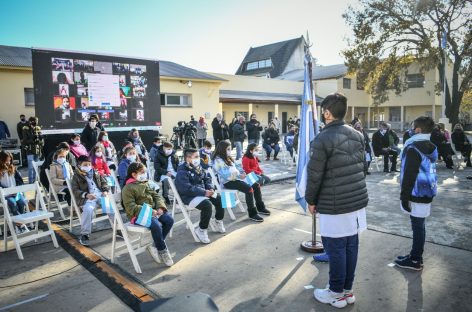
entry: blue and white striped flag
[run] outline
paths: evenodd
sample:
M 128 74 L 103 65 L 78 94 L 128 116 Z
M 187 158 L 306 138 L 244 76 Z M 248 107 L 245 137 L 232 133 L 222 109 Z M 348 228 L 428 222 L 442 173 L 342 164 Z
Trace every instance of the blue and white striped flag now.
M 221 196 L 222 208 L 226 209 L 235 207 L 236 205 L 236 193 L 234 192 L 227 192 L 223 191 L 222 193 L 221 191 Z
M 295 199 L 306 213 L 307 208 L 307 204 L 305 200 L 305 194 L 307 183 L 307 166 L 310 159 L 310 145 L 319 129 L 316 114 L 316 104 L 313 86 L 312 73 L 312 58 L 308 46 L 306 46 L 304 66 L 305 64 L 304 77 L 304 88 L 303 92 L 300 129 L 299 130 L 298 155 L 298 161 L 296 181 L 296 190 Z
M 103 213 L 108 214 L 114 214 L 114 212 L 110 202 L 109 197 L 101 197 L 101 201 L 100 203 Z
M 151 224 L 152 216 L 152 207 L 145 203 L 144 203 L 136 220 L 135 223 L 145 227 L 150 228 Z
M 259 176 L 257 175 L 253 172 L 252 172 L 248 174 L 247 173 L 245 180 L 246 183 L 250 186 L 251 186 L 255 183 L 259 181 Z

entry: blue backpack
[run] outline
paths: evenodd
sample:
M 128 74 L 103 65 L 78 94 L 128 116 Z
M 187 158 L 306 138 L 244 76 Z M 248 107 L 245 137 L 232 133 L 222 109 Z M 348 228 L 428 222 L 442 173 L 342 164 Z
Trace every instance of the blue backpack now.
M 421 158 L 421 162 L 418 175 L 411 195 L 415 197 L 425 197 L 432 198 L 437 195 L 437 186 L 436 165 L 436 161 L 438 157 L 438 153 L 436 147 L 431 154 L 428 155 L 421 152 L 418 148 L 412 144 L 407 146 L 402 155 L 402 172 L 400 178 L 400 183 L 402 183 L 406 153 L 407 148 L 412 148 L 417 151 Z

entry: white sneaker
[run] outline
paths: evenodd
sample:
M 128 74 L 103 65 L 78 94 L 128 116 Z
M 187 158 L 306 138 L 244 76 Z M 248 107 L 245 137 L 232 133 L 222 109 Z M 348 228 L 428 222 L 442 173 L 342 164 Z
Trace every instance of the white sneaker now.
M 159 254 L 160 259 L 168 266 L 172 266 L 174 263 L 172 258 L 168 249 L 166 248 L 167 249 L 158 252 Z
M 210 239 L 208 237 L 208 233 L 206 229 L 205 230 L 200 228 L 201 227 L 197 226 L 194 231 L 195 231 L 195 234 L 200 241 L 205 244 L 206 244 L 210 243 Z
M 325 289 L 315 289 L 314 294 L 315 299 L 323 303 L 329 304 L 334 307 L 339 308 L 343 308 L 347 306 L 347 302 L 344 293 L 336 293 L 331 291 L 331 290 L 327 288 Z
M 223 220 L 219 220 L 213 219 L 210 221 L 212 221 L 215 228 L 216 228 L 217 232 L 221 233 L 225 233 L 226 231 L 224 225 Z
M 151 245 L 152 246 L 148 246 L 147 249 L 150 254 L 156 263 L 161 263 L 161 259 L 158 252 L 157 248 Z
M 349 304 L 354 304 L 356 300 L 356 298 L 353 293 L 352 290 L 344 290 L 344 295 L 346 299 L 346 302 Z

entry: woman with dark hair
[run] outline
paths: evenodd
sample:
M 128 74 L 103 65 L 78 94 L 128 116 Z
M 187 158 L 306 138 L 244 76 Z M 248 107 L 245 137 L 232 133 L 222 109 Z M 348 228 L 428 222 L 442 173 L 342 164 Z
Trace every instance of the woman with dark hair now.
M 150 228 L 152 236 L 155 245 L 148 247 L 148 251 L 157 263 L 163 262 L 168 266 L 172 266 L 174 263 L 165 242 L 165 238 L 170 231 L 174 223 L 173 218 L 167 213 L 167 209 L 164 200 L 149 186 L 147 177 L 146 168 L 142 163 L 133 162 L 128 166 L 126 176 L 124 180 L 126 184 L 122 190 L 122 203 L 128 218 L 133 225 L 143 205 L 146 204 L 152 207 L 152 219 Z
M 129 132 L 128 139 L 130 141 L 131 141 L 136 150 L 141 161 L 141 162 L 145 163 L 148 159 L 147 152 L 146 148 L 142 141 L 140 137 L 139 131 L 135 128 L 134 128 Z
M 259 184 L 257 182 L 250 186 L 244 181 L 246 175 L 242 169 L 243 168 L 238 169 L 230 155 L 231 155 L 231 150 L 230 143 L 226 141 L 222 141 L 218 143 L 212 158 L 213 162 L 213 169 L 218 176 L 219 176 L 220 182 L 225 188 L 240 191 L 244 193 L 246 198 L 246 203 L 248 210 L 249 218 L 256 222 L 263 222 L 263 218 L 259 216 L 258 212 L 265 215 L 270 215 L 270 211 L 265 208 Z M 256 205 L 253 204 L 255 200 Z
M 446 168 L 451 169 L 453 169 L 453 164 L 451 148 L 450 147 L 447 139 L 445 135 L 441 130 L 440 125 L 436 124 L 430 136 L 430 140 L 433 144 L 437 146 L 438 153 L 439 155 L 444 161 L 446 165 Z
M 97 144 L 99 144 L 103 147 L 104 154 L 108 167 L 113 170 L 116 170 L 116 166 L 114 160 L 117 154 L 114 145 L 109 139 L 108 133 L 105 131 L 101 131 L 98 137 L 98 141 Z
M 118 167 L 118 175 L 119 175 L 118 179 L 121 187 L 124 187 L 126 181 L 125 179 L 127 174 L 128 168 L 132 163 L 136 162 L 140 162 L 139 158 L 137 155 L 136 149 L 133 147 L 127 147 L 124 151 Z
M 269 177 L 263 174 L 263 170 L 259 167 L 259 160 L 257 156 L 258 143 L 250 143 L 247 147 L 246 153 L 244 155 L 242 159 L 242 167 L 246 174 L 253 172 L 260 177 L 259 180 L 259 184 L 262 185 L 268 184 L 271 181 Z

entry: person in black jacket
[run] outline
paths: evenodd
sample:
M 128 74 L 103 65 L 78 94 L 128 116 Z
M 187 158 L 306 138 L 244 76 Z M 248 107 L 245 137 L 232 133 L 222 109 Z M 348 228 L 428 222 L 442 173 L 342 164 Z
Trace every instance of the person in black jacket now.
M 220 113 L 217 113 L 216 117 L 213 120 L 211 125 L 212 125 L 214 141 L 215 141 L 215 147 L 220 141 L 229 139 L 228 126 Z
M 36 176 L 33 166 L 33 161 L 39 161 L 43 156 L 44 139 L 41 132 L 41 128 L 38 124 L 38 118 L 34 117 L 30 117 L 27 125 L 23 128 L 22 132 L 23 138 L 21 142 L 23 148 L 26 152 L 27 156 L 28 168 L 28 180 L 30 184 L 35 182 Z
M 401 191 L 400 196 L 402 210 L 410 215 L 411 224 L 413 233 L 413 242 L 411 252 L 407 255 L 398 257 L 393 261 L 398 267 L 416 270 L 422 270 L 423 266 L 423 254 L 425 242 L 425 218 L 430 215 L 431 205 L 433 199 L 437 192 L 437 180 L 435 167 L 435 163 L 438 157 L 438 152 L 436 147 L 430 140 L 430 135 L 434 126 L 434 121 L 429 117 L 420 117 L 415 120 L 413 128 L 415 134 L 405 143 L 401 156 L 401 162 L 402 164 L 400 176 Z
M 396 168 L 398 153 L 399 155 L 397 144 L 399 143 L 399 139 L 395 132 L 389 128 L 389 126 L 384 122 L 382 122 L 378 131 L 373 134 L 372 140 L 372 144 L 374 151 L 375 156 L 383 156 L 384 160 L 384 172 L 398 172 Z M 390 171 L 388 166 L 390 156 L 391 158 L 391 167 Z
M 439 126 L 440 125 L 435 125 L 433 129 L 430 133 L 430 139 L 433 144 L 437 147 L 439 156 L 444 160 L 447 169 L 453 169 L 452 153 L 451 148 L 445 135 L 441 130 Z
M 338 308 L 347 306 L 348 299 L 352 304 L 355 299 L 352 291 L 358 251 L 358 233 L 366 228 L 366 213 L 365 208 L 368 203 L 368 196 L 364 173 L 365 145 L 363 136 L 351 127 L 345 124 L 343 119 L 347 110 L 347 100 L 345 96 L 337 93 L 327 96 L 321 103 L 322 112 L 326 125 L 312 143 L 312 152 L 307 171 L 307 184 L 304 196 L 311 214 L 319 213 L 320 232 L 325 250 L 329 258 L 329 288 L 315 290 L 314 295 L 317 300 L 324 303 L 328 303 Z
M 98 120 L 93 114 L 89 119 L 88 123 L 84 128 L 82 132 L 81 137 L 82 144 L 86 147 L 87 151 L 91 150 L 93 146 L 95 146 L 98 141 L 98 137 L 100 133 L 101 129 L 97 126 Z
M 20 142 L 23 138 L 23 132 L 22 134 L 23 127 L 27 125 L 27 122 L 24 114 L 21 114 L 20 117 L 20 122 L 17 123 L 17 132 Z
M 266 161 L 270 160 L 270 156 L 272 151 L 274 151 L 274 160 L 278 160 L 277 156 L 280 150 L 279 141 L 280 140 L 278 131 L 276 129 L 276 125 L 272 122 L 269 127 L 264 133 L 262 137 L 263 137 L 263 147 L 266 151 L 267 157 L 266 156 Z
M 365 174 L 370 176 L 370 172 L 367 170 L 369 169 L 372 157 L 372 152 L 370 146 L 370 140 L 368 135 L 363 128 L 361 123 L 362 122 L 358 121 L 353 126 L 355 130 L 356 130 L 363 135 L 364 139 L 365 147 Z
M 184 151 L 184 157 L 185 161 L 178 168 L 175 183 L 178 192 L 184 204 L 192 208 L 196 208 L 201 211 L 199 224 L 195 229 L 195 233 L 197 237 L 201 242 L 207 244 L 211 242 L 208 236 L 207 229 L 211 221 L 219 233 L 226 233 L 223 222 L 224 214 L 224 209 L 222 208 L 221 197 L 216 194 L 215 188 L 211 181 L 211 177 L 200 167 L 200 159 L 198 150 L 194 149 L 189 149 Z M 211 220 L 213 205 L 215 208 L 215 219 Z
M 250 116 L 250 120 L 246 123 L 246 127 L 248 139 L 248 143 L 254 143 L 259 144 L 260 134 L 260 133 L 263 129 L 263 128 L 257 120 L 256 114 L 253 114 Z
M 161 181 L 162 183 L 162 195 L 166 202 L 166 204 L 170 204 L 170 200 L 168 196 L 169 192 L 169 184 L 167 179 L 170 178 L 175 179 L 177 171 L 178 163 L 178 159 L 175 154 L 176 152 L 173 148 L 173 144 L 169 142 L 165 142 L 159 147 L 154 163 L 154 170 L 155 168 L 154 180 L 158 182 Z
M 471 158 L 471 150 L 472 150 L 470 141 L 469 140 L 465 134 L 463 128 L 461 124 L 456 124 L 453 132 L 451 135 L 451 139 L 456 151 L 461 152 L 461 153 L 466 161 L 466 166 L 468 167 L 472 167 Z
M 245 121 L 245 117 L 243 116 L 239 116 L 238 120 L 234 124 L 232 127 L 232 134 L 234 146 L 236 147 L 236 160 L 237 160 L 241 159 L 242 155 L 242 149 L 243 143 L 246 137 L 244 127 Z

